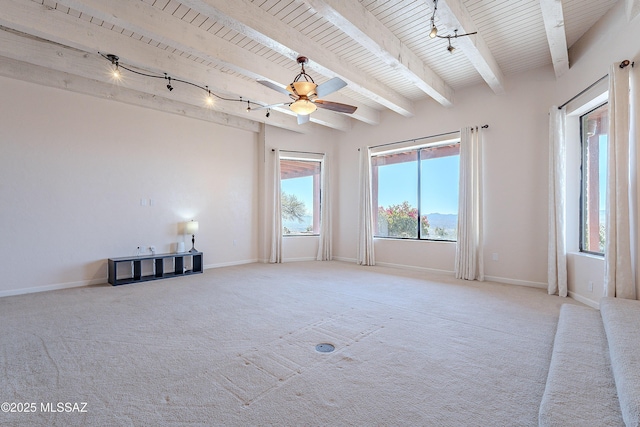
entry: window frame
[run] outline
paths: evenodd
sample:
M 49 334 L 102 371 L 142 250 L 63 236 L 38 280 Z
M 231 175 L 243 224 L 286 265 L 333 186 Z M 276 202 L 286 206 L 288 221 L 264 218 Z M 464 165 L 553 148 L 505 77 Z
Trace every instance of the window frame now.
M 312 225 L 313 231 L 308 233 L 285 233 L 284 219 L 281 217 L 282 228 L 281 233 L 283 237 L 307 237 L 320 235 L 321 219 L 322 189 L 322 176 L 324 165 L 324 156 L 319 154 L 309 153 L 300 154 L 288 153 L 285 155 L 281 154 L 280 159 L 280 165 L 281 171 L 280 176 L 281 186 L 280 195 L 282 204 L 282 182 L 286 180 L 296 178 L 283 178 L 282 173 L 282 161 L 306 162 L 318 164 L 318 172 L 310 175 L 313 179 L 312 200 L 313 205 L 310 210 L 312 214 Z
M 372 198 L 375 217 L 374 222 L 374 239 L 408 240 L 412 241 L 435 242 L 457 242 L 457 234 L 456 240 L 442 239 L 436 239 L 422 236 L 422 228 L 420 225 L 422 214 L 421 210 L 422 184 L 422 176 L 421 154 L 424 149 L 429 149 L 446 148 L 454 146 L 458 147 L 458 153 L 453 155 L 460 156 L 460 136 L 453 137 L 439 138 L 434 142 L 434 138 L 429 138 L 431 142 L 416 145 L 414 140 L 410 145 L 398 143 L 399 147 L 392 149 L 376 151 L 372 151 L 370 160 L 372 172 Z M 417 183 L 416 198 L 418 223 L 417 224 L 417 237 L 385 236 L 379 235 L 379 223 L 378 218 L 379 206 L 377 194 L 379 179 L 376 169 L 380 166 L 375 165 L 374 158 L 394 154 L 410 153 L 411 152 L 416 152 Z M 459 191 L 459 182 L 458 187 L 455 191 Z
M 578 119 L 579 125 L 580 147 L 580 185 L 579 208 L 579 216 L 578 249 L 580 253 L 604 257 L 604 248 L 602 252 L 585 249 L 586 229 L 586 220 L 585 216 L 586 198 L 585 190 L 586 180 L 586 164 L 587 156 L 585 144 L 587 143 L 584 139 L 586 129 L 584 129 L 584 117 L 607 105 L 607 115 L 608 113 L 608 101 L 604 101 L 596 105 L 579 115 Z M 607 188 L 601 189 L 598 185 L 598 190 L 606 192 Z M 607 146 L 608 144 L 608 130 L 607 132 Z M 605 207 L 605 216 L 606 214 L 606 205 Z M 606 235 L 605 240 L 606 243 Z

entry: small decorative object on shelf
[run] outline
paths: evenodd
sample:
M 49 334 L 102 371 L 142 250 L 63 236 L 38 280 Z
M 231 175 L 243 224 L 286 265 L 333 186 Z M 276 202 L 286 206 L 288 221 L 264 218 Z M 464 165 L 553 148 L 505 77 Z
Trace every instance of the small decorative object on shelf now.
M 129 257 L 112 258 L 108 259 L 108 282 L 114 286 L 180 276 L 203 273 L 203 253 L 195 251 L 176 254 L 163 254 L 145 255 Z M 142 276 L 142 261 L 153 261 L 155 268 L 154 274 Z M 173 270 L 164 272 L 164 260 L 168 258 L 173 260 Z M 186 257 L 192 257 L 192 269 L 187 271 L 184 259 Z M 132 272 L 131 276 L 118 278 L 118 271 L 123 271 Z

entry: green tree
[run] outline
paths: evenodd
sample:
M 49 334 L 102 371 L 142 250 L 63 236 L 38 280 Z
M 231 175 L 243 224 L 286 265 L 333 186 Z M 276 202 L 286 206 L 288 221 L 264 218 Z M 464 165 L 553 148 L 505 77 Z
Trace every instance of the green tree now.
M 391 205 L 387 208 L 380 206 L 378 210 L 378 223 L 381 234 L 384 234 L 383 229 L 386 224 L 386 236 L 391 237 L 416 238 L 418 230 L 418 212 L 417 208 L 411 206 L 407 200 L 398 205 Z M 429 223 L 426 215 L 422 215 L 420 219 L 421 231 L 421 235 L 424 237 L 429 235 Z

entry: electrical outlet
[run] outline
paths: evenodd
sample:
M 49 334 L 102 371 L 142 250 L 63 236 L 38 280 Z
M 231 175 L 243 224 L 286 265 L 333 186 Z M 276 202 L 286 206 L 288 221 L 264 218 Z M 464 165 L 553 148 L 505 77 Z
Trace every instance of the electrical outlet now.
M 594 282 L 590 281 L 588 283 L 588 290 L 591 292 L 593 292 L 593 283 Z
M 492 253 L 492 260 L 494 261 L 498 261 L 499 259 L 499 254 L 497 253 Z

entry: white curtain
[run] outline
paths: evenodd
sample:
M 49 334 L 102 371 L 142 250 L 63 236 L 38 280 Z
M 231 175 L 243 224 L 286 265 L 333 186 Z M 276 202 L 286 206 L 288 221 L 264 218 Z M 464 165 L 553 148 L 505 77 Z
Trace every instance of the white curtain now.
M 458 229 L 454 270 L 456 278 L 471 280 L 484 280 L 484 274 L 482 216 L 482 203 L 483 199 L 482 188 L 482 137 L 483 131 L 477 127 L 466 127 L 461 130 L 460 153 L 459 211 L 458 216 Z
M 374 222 L 372 200 L 371 171 L 371 156 L 370 149 L 366 148 L 360 150 L 360 171 L 359 217 L 357 257 L 357 263 L 361 265 L 375 265 L 374 248 L 373 233 L 374 235 Z
M 605 296 L 636 299 L 636 291 L 631 250 L 631 242 L 630 179 L 630 147 L 638 143 L 635 133 L 636 120 L 630 121 L 631 103 L 635 104 L 633 110 L 635 112 L 639 93 L 631 94 L 630 89 L 632 85 L 637 92 L 637 84 L 630 85 L 634 75 L 632 67 L 619 68 L 618 64 L 612 64 L 609 75 L 609 121 L 606 208 L 605 231 Z
M 552 295 L 557 293 L 559 296 L 566 297 L 567 293 L 566 233 L 566 209 L 565 205 L 566 195 L 566 143 L 565 134 L 566 112 L 564 108 L 560 109 L 556 106 L 552 106 L 549 113 L 549 180 L 548 229 L 548 293 Z
M 280 150 L 276 149 L 274 158 L 273 179 L 273 211 L 272 230 L 271 250 L 269 262 L 272 263 L 282 263 L 282 222 L 281 187 L 280 153 Z
M 332 260 L 332 236 L 331 215 L 330 192 L 330 186 L 329 182 L 330 178 L 329 167 L 326 154 L 324 154 L 321 166 L 321 184 L 320 229 L 319 244 L 317 256 L 318 261 Z

